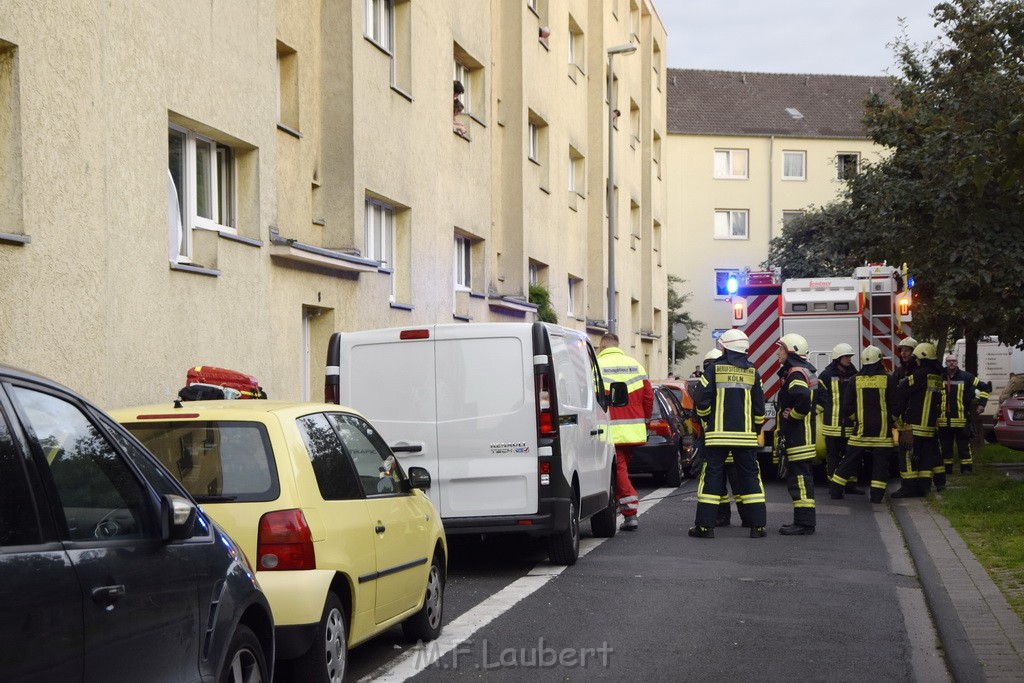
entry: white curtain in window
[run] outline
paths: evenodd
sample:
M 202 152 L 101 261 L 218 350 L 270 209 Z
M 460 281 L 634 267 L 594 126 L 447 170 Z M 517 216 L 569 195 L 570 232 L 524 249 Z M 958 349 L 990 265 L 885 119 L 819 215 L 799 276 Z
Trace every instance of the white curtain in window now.
M 179 195 L 170 170 L 168 170 L 168 257 L 171 262 L 177 262 L 179 254 L 181 254 L 183 233 L 181 216 L 179 208 Z
M 801 178 L 805 175 L 803 167 L 804 157 L 802 153 L 784 153 L 784 177 L 791 178 Z

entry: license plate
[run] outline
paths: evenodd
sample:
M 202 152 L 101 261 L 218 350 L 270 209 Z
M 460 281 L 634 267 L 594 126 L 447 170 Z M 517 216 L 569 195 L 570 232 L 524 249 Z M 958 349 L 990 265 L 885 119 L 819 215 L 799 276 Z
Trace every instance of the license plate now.
M 765 419 L 776 419 L 776 406 L 774 402 L 766 402 L 765 407 Z M 1024 411 L 1020 412 L 1024 413 Z

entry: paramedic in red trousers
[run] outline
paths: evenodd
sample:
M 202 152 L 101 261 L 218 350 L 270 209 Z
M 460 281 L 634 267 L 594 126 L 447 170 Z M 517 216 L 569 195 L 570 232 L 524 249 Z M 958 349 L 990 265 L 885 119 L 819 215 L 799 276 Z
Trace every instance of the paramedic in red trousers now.
M 687 531 L 690 537 L 714 538 L 714 528 L 725 491 L 725 461 L 731 451 L 734 460 L 737 485 L 734 490 L 750 529 L 750 538 L 765 538 L 766 513 L 765 496 L 757 465 L 758 434 L 764 422 L 765 404 L 760 375 L 747 356 L 750 341 L 741 330 L 731 329 L 724 332 L 718 341 L 724 352 L 707 367 L 696 392 L 695 407 L 704 424 L 705 461 L 702 467 L 697 492 L 698 503 L 694 526 Z
M 638 529 L 638 496 L 628 476 L 628 466 L 634 446 L 643 445 L 647 442 L 647 426 L 651 418 L 654 400 L 652 387 L 645 369 L 639 362 L 627 355 L 618 347 L 619 339 L 615 334 L 606 334 L 601 337 L 598 355 L 598 362 L 604 382 L 625 382 L 628 388 L 629 396 L 628 404 L 622 408 L 610 407 L 612 441 L 615 445 L 615 490 L 620 512 L 625 516 L 620 529 L 634 531 Z
M 971 373 L 959 369 L 956 355 L 948 354 L 945 358 L 945 371 L 942 376 L 946 397 L 945 410 L 938 421 L 938 436 L 945 472 L 949 476 L 952 472 L 954 463 L 953 450 L 955 442 L 959 456 L 961 474 L 971 474 L 973 465 L 971 439 L 973 414 L 979 415 L 983 412 L 992 388 L 990 383 L 981 381 Z
M 850 431 L 846 416 L 839 411 L 844 389 L 848 382 L 858 371 L 852 362 L 854 351 L 850 344 L 840 342 L 832 350 L 832 362 L 818 375 L 819 387 L 816 398 L 817 403 L 822 409 L 822 432 L 824 436 L 826 449 L 826 478 L 830 480 L 837 466 L 847 453 L 847 442 Z M 846 476 L 845 493 L 863 494 L 864 490 L 856 486 L 856 472 Z
M 816 434 L 815 397 L 818 385 L 815 368 L 806 359 L 809 349 L 806 339 L 799 334 L 791 333 L 783 336 L 778 343 L 778 356 L 782 366 L 779 372 L 781 387 L 778 394 L 779 428 L 788 461 L 787 486 L 794 505 L 794 523 L 782 526 L 778 532 L 784 535 L 809 535 L 815 533 L 816 521 L 812 463 L 816 455 Z

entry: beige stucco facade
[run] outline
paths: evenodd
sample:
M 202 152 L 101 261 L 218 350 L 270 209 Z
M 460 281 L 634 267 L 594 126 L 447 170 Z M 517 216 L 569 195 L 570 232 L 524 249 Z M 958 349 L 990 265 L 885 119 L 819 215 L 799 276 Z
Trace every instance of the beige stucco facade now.
M 669 272 L 687 280 L 677 289 L 693 294 L 686 307 L 694 319 L 706 323 L 698 339 L 699 354 L 695 357 L 675 359 L 677 372 L 689 375 L 707 351 L 714 347 L 713 331 L 732 327 L 730 303 L 716 292 L 716 271 L 749 269 L 758 270 L 767 257 L 769 241 L 781 233 L 784 215 L 826 205 L 838 197 L 845 183 L 837 178 L 837 155 L 856 155 L 861 162 L 878 160 L 880 149 L 867 139 L 807 138 L 675 134 L 669 133 L 665 163 L 669 178 L 668 210 L 669 214 Z M 715 236 L 715 213 L 724 210 L 747 212 L 747 237 L 740 239 L 724 239 Z M 748 160 L 746 177 L 734 178 L 715 177 L 715 153 L 724 150 L 745 150 Z M 783 169 L 784 152 L 804 152 L 805 164 L 804 179 L 785 179 Z
M 0 24 L 0 361 L 53 377 L 108 406 L 170 399 L 183 384 L 187 368 L 203 363 L 255 374 L 273 398 L 322 397 L 327 340 L 332 332 L 429 323 L 535 320 L 536 310 L 525 300 L 531 277 L 548 288 L 560 323 L 599 335 L 606 321 L 607 235 L 605 192 L 608 161 L 607 47 L 633 41 L 639 50 L 614 60 L 620 118 L 615 134 L 617 314 L 621 344 L 660 376 L 667 370 L 665 229 L 668 175 L 657 164 L 665 136 L 664 30 L 649 0 L 397 1 L 253 0 L 43 3 L 8 0 Z M 467 82 L 465 136 L 454 133 L 449 97 L 457 61 Z M 366 22 L 367 7 L 384 7 L 384 32 Z M 457 236 L 468 249 L 457 286 Z M 384 228 L 368 232 L 368 213 Z M 571 165 L 577 190 L 568 191 Z

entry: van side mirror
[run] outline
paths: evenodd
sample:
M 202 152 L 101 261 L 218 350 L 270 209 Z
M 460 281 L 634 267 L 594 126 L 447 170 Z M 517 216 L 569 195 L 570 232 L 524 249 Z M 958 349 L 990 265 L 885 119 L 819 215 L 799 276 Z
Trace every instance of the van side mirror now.
M 629 401 L 628 385 L 624 382 L 611 382 L 609 392 L 610 406 L 615 407 L 625 407 Z
M 164 494 L 160 500 L 160 513 L 161 535 L 162 540 L 167 541 L 182 540 L 190 538 L 194 533 L 198 512 L 194 503 L 186 498 L 171 494 Z
M 411 488 L 415 489 L 426 490 L 430 488 L 431 484 L 431 477 L 429 473 L 425 468 L 419 467 L 410 467 L 408 473 L 408 478 Z

